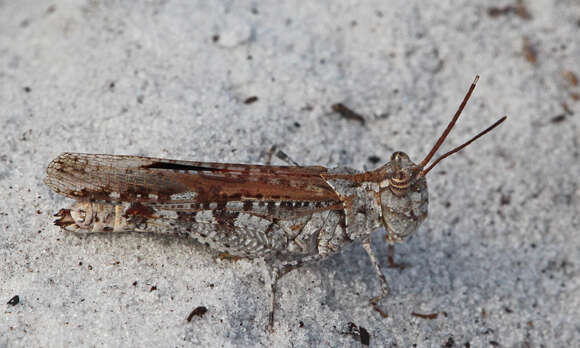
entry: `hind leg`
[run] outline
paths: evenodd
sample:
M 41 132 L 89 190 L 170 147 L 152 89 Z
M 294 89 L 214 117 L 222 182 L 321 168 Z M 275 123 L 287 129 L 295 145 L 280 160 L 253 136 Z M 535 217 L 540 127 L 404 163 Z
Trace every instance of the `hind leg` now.
M 319 255 L 312 255 L 298 261 L 294 261 L 271 265 L 270 270 L 270 279 L 271 277 L 270 288 L 271 296 L 270 300 L 269 322 L 268 320 L 267 330 L 271 332 L 273 328 L 275 317 L 275 310 L 277 291 L 277 284 L 279 279 L 291 271 L 300 267 L 307 263 L 317 261 L 323 258 Z

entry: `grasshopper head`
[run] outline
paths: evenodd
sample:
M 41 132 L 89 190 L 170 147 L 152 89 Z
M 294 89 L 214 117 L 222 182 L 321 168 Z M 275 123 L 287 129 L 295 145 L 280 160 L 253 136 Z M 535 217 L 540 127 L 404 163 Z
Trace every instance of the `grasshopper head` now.
M 380 193 L 383 222 L 386 228 L 386 238 L 389 243 L 399 242 L 416 231 L 423 220 L 427 217 L 428 211 L 428 192 L 426 179 L 421 173 L 422 168 L 412 162 L 408 156 L 402 152 L 395 152 L 385 167 L 387 174 L 386 180 L 381 183 L 381 188 Z
M 479 78 L 477 75 L 454 116 L 429 153 L 421 163 L 414 164 L 404 152 L 395 152 L 388 163 L 381 169 L 385 171 L 385 178 L 380 184 L 380 194 L 383 222 L 387 229 L 386 240 L 391 243 L 400 241 L 415 232 L 423 220 L 427 217 L 428 209 L 428 194 L 426 178 L 427 173 L 443 159 L 459 151 L 503 122 L 507 117 L 503 117 L 489 127 L 461 145 L 442 155 L 425 168 L 443 143 L 458 119 L 472 93 Z

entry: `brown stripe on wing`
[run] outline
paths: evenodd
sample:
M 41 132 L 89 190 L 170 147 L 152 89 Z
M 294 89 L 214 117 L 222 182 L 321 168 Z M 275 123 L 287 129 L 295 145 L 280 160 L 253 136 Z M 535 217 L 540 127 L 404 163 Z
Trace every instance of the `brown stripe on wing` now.
M 301 201 L 339 200 L 335 192 L 319 174 L 327 170 L 321 167 L 277 167 L 234 164 L 234 169 L 220 168 L 213 170 L 198 171 L 197 174 L 175 172 L 173 178 L 198 194 L 198 201 L 215 202 L 247 199 L 264 200 Z
M 269 166 L 182 161 L 133 156 L 126 156 L 64 153 L 53 160 L 48 167 L 45 183 L 58 193 L 72 198 L 110 201 L 167 202 L 174 200 L 185 202 L 204 203 L 249 200 L 340 201 L 334 190 L 322 179 L 321 174 L 326 173 L 326 168 L 318 166 L 304 167 Z

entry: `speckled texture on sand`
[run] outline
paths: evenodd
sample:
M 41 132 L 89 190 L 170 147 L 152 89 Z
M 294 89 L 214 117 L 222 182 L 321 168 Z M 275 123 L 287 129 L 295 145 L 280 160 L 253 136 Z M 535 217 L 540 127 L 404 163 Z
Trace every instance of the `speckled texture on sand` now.
M 363 346 L 349 328 L 349 321 L 368 330 L 371 347 L 559 347 L 580 345 L 580 144 L 580 40 L 580 4 L 576 1 L 526 1 L 519 8 L 516 1 L 254 1 L 27 1 L 0 1 L 0 301 L 0 347 L 154 346 L 175 347 L 338 347 Z M 390 316 L 384 319 L 366 303 L 380 287 L 363 249 L 357 243 L 325 261 L 290 273 L 280 281 L 277 319 L 273 333 L 266 332 L 268 298 L 262 262 L 220 260 L 192 242 L 136 234 L 79 236 L 61 231 L 51 224 L 53 213 L 72 202 L 53 193 L 42 183 L 45 167 L 52 158 L 64 151 L 143 155 L 192 160 L 260 163 L 274 143 L 300 163 L 371 169 L 387 161 L 393 150 L 404 150 L 416 161 L 424 156 L 451 117 L 476 73 L 482 75 L 471 101 L 444 148 L 456 146 L 506 113 L 510 118 L 498 129 L 429 173 L 430 217 L 411 240 L 397 247 L 397 260 L 408 265 L 404 270 L 387 269 L 393 292 L 381 305 Z M 333 114 L 330 106 L 340 101 L 365 117 L 365 124 Z M 385 266 L 387 249 L 380 230 L 375 233 L 373 243 Z M 190 311 L 204 305 L 209 311 L 187 322 Z M 439 314 L 434 320 L 416 317 L 412 313 Z M 6 303 L 16 294 L 21 301 L 13 306 Z M 251 96 L 259 98 L 252 104 L 243 103 Z

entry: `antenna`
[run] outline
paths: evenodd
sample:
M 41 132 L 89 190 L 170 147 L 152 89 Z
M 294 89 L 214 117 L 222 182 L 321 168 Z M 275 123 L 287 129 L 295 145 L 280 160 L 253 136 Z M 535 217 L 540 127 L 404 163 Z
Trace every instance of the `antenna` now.
M 479 79 L 479 75 L 476 76 L 468 91 L 459 107 L 454 116 L 443 133 L 440 137 L 435 144 L 432 149 L 426 157 L 418 166 L 422 168 L 426 166 L 442 144 L 454 126 L 457 120 L 461 114 L 466 105 L 466 104 L 470 97 Z
M 434 167 L 441 161 L 445 158 L 461 150 L 473 142 L 480 137 L 489 132 L 500 124 L 507 119 L 507 116 L 504 116 L 489 127 L 475 136 L 471 139 L 463 144 L 448 152 L 438 158 L 426 169 L 421 172 L 419 175 L 424 176 Z
M 425 167 L 430 161 L 443 143 L 458 119 L 471 96 L 479 79 L 479 75 L 476 75 L 474 80 L 454 116 L 443 133 L 439 138 L 429 153 L 425 158 L 418 166 L 421 169 Z M 445 158 L 461 150 L 473 142 L 480 137 L 489 132 L 503 122 L 508 116 L 504 116 L 489 127 L 472 138 L 470 140 L 437 158 L 428 168 L 421 171 L 420 176 L 424 176 L 436 165 Z

